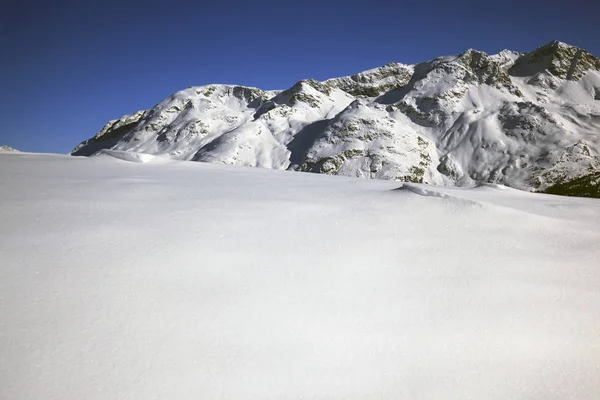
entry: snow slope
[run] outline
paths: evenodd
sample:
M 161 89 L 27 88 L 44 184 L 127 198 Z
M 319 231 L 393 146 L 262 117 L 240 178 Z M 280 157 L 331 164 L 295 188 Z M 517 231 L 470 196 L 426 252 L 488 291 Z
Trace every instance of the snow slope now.
M 415 65 L 393 63 L 347 77 L 334 78 L 323 82 L 303 80 L 284 91 L 266 92 L 256 88 L 227 85 L 192 87 L 176 93 L 154 107 L 110 122 L 95 136 L 74 148 L 73 155 L 91 155 L 102 149 L 148 153 L 175 159 L 307 171 L 320 173 L 457 186 L 469 186 L 480 183 L 498 183 L 525 190 L 541 190 L 600 170 L 600 60 L 581 49 L 559 42 L 552 42 L 526 54 L 505 50 L 493 56 L 471 49 L 459 55 L 442 57 Z
M 92 158 L 20 153 L 0 153 L 0 331 L 0 398 L 13 400 L 36 399 L 278 399 L 496 399 L 600 399 L 600 201 L 529 193 L 494 185 L 466 189 L 420 185 L 176 161 L 121 152 L 106 152 Z

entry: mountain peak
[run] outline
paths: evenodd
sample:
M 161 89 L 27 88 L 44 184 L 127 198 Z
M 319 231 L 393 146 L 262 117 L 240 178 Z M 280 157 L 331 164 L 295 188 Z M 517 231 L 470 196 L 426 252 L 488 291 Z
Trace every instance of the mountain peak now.
M 4 145 L 0 145 L 0 152 L 19 152 L 19 150 L 17 150 L 9 146 Z
M 589 70 L 600 70 L 600 60 L 583 49 L 558 41 L 553 41 L 527 53 L 526 53 L 516 61 L 510 72 L 513 76 L 528 76 L 533 77 L 536 82 L 546 82 L 552 88 L 556 88 L 559 82 L 554 82 L 551 78 L 555 78 L 573 81 L 577 81 L 583 77 Z M 540 74 L 550 75 L 542 78 Z
M 459 55 L 459 57 L 466 56 L 470 56 L 474 54 L 482 55 L 487 56 L 487 53 L 478 50 L 473 48 L 469 48 Z
M 554 40 L 543 46 L 540 47 L 543 47 L 548 46 L 560 48 L 579 48 L 577 47 L 564 42 L 558 40 Z

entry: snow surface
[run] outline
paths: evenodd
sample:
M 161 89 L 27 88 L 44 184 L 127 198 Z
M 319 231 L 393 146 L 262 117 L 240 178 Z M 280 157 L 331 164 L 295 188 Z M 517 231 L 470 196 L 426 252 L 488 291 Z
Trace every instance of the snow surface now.
M 528 193 L 493 185 L 461 189 L 189 162 L 106 152 L 94 158 L 0 153 L 0 397 L 4 399 L 412 399 L 599 399 L 600 387 L 600 201 Z

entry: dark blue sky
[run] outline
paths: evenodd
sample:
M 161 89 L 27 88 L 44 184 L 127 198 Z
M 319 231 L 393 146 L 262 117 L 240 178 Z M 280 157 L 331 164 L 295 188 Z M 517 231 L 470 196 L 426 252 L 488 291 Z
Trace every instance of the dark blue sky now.
M 253 1 L 110 1 L 57 1 L 3 0 L 0 12 L 0 111 L 0 143 L 25 151 L 66 153 L 81 141 L 96 134 L 108 120 L 152 106 L 174 92 L 190 86 L 214 83 L 228 83 L 255 86 L 265 89 L 283 89 L 304 78 L 324 79 L 351 74 L 393 61 L 415 63 L 443 55 L 460 53 L 470 47 L 492 53 L 508 48 L 520 51 L 528 51 L 556 39 L 581 47 L 600 57 L 600 1 L 450 1 L 444 0 L 418 1 Z

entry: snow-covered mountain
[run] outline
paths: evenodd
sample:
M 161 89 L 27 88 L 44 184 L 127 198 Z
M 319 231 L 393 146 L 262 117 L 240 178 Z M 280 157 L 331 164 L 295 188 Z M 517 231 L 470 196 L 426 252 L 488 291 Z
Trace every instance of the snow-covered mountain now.
M 507 50 L 491 55 L 471 49 L 459 55 L 442 57 L 415 65 L 393 63 L 354 75 L 324 81 L 304 80 L 283 91 L 265 91 L 255 88 L 227 85 L 192 87 L 178 92 L 151 108 L 109 122 L 98 134 L 74 148 L 72 155 L 92 155 L 104 149 L 109 149 L 147 153 L 177 159 L 294 170 L 372 178 L 462 186 L 484 182 L 499 183 L 526 190 L 544 190 L 600 170 L 600 60 L 584 50 L 559 42 L 552 42 L 526 54 Z
M 19 151 L 11 147 L 4 145 L 0 145 L 0 152 L 17 152 Z

